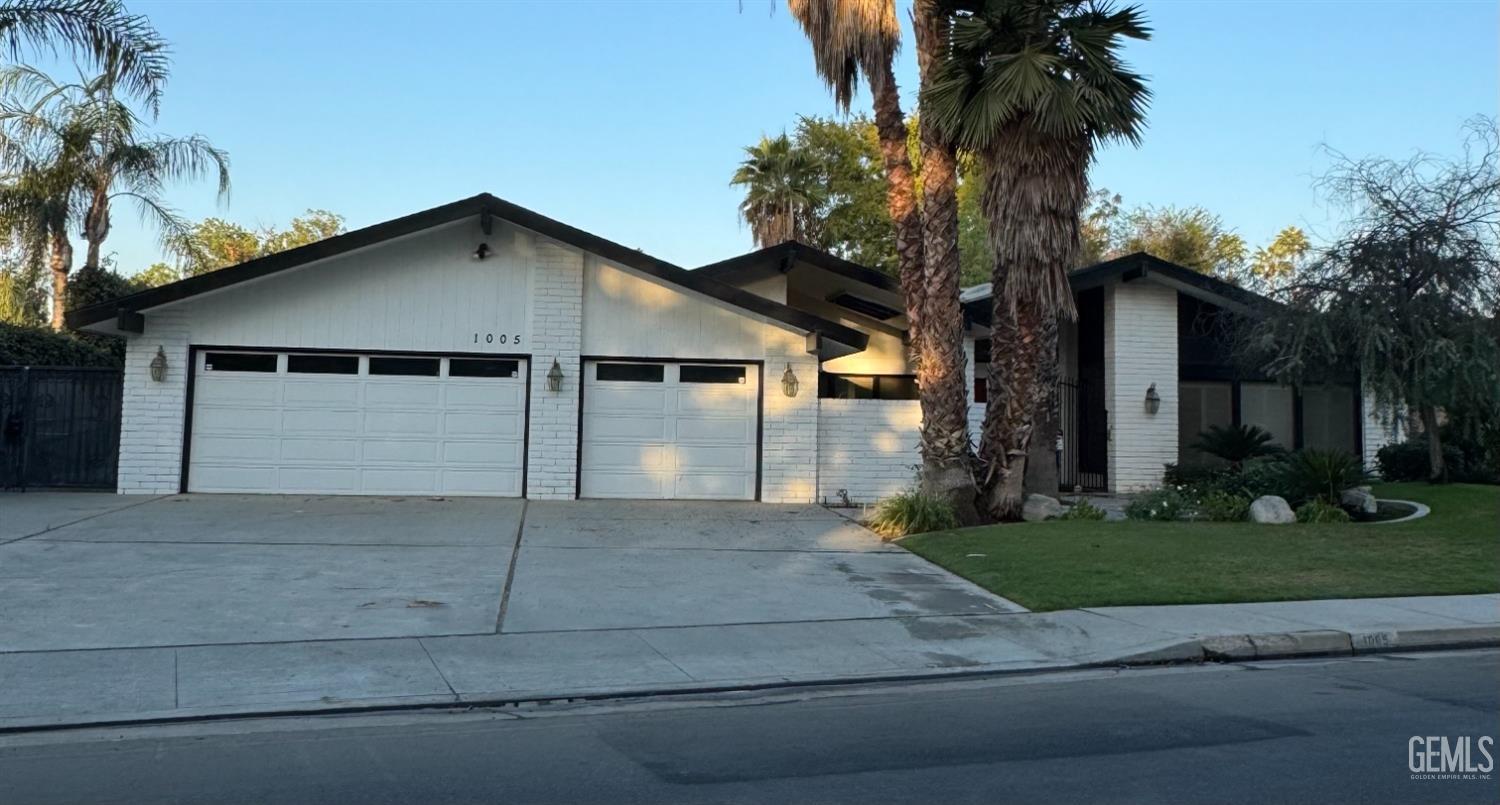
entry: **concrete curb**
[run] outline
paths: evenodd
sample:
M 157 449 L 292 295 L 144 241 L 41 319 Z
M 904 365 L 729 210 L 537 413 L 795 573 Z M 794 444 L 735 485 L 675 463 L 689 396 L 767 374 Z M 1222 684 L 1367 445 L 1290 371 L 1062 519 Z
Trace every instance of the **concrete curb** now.
M 298 706 L 262 706 L 246 705 L 75 717 L 15 718 L 0 722 L 0 735 L 54 731 L 296 716 L 341 715 L 380 712 L 442 711 L 508 707 L 553 702 L 616 701 L 677 696 L 724 694 L 868 684 L 970 679 L 1045 674 L 1090 669 L 1157 666 L 1209 662 L 1233 662 L 1360 655 L 1402 652 L 1500 647 L 1500 624 L 1349 633 L 1335 630 L 1311 630 L 1294 632 L 1211 636 L 1187 640 L 1139 653 L 1105 659 L 1081 658 L 1021 668 L 996 665 L 977 666 L 958 670 L 945 668 L 896 674 L 862 674 L 637 688 L 600 688 L 563 692 L 517 691 L 505 693 L 402 697 L 310 703 Z

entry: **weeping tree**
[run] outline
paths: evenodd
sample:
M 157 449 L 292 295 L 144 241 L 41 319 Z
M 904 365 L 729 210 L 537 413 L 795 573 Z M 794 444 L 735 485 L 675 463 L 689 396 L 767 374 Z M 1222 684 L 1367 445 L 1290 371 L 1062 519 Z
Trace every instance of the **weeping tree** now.
M 745 155 L 729 184 L 744 188 L 745 198 L 740 207 L 741 217 L 751 229 L 757 247 L 773 246 L 788 240 L 812 241 L 813 213 L 821 202 L 820 169 L 812 154 L 795 146 L 789 137 L 784 133 L 775 138 L 763 137 L 756 145 L 744 147 Z
M 1431 481 L 1447 480 L 1439 418 L 1445 410 L 1483 411 L 1490 422 L 1500 421 L 1500 345 L 1496 345 L 1500 310 L 1500 147 L 1493 118 L 1471 120 L 1459 156 L 1445 159 L 1424 152 L 1403 160 L 1383 158 L 1354 159 L 1332 151 L 1333 167 L 1320 183 L 1327 196 L 1349 212 L 1346 233 L 1310 261 L 1275 293 L 1284 306 L 1254 323 L 1239 338 L 1236 351 L 1286 383 L 1315 382 L 1357 368 L 1364 390 L 1384 410 L 1410 409 L 1417 415 L 1427 442 Z
M 841 109 L 847 112 L 862 76 L 869 86 L 887 186 L 887 204 L 894 227 L 900 282 L 904 297 L 912 362 L 916 370 L 923 419 L 921 442 L 923 490 L 954 503 L 964 521 L 976 520 L 967 415 L 968 405 L 962 320 L 958 302 L 959 280 L 956 157 L 952 140 L 935 127 L 919 124 L 922 174 L 919 191 L 908 148 L 908 132 L 892 65 L 900 43 L 900 27 L 893 0 L 789 0 L 789 8 L 812 44 L 815 65 Z M 913 12 L 922 81 L 927 81 L 948 38 L 950 22 L 937 2 L 917 0 Z
M 922 114 L 982 161 L 983 181 L 981 204 L 989 223 L 989 245 L 993 252 L 992 343 L 987 406 L 980 448 L 986 506 L 993 515 L 1007 520 L 1020 516 L 1028 456 L 1044 422 L 1055 421 L 1058 323 L 1076 316 L 1067 274 L 1080 252 L 1080 216 L 1088 200 L 1087 171 L 1100 144 L 1115 140 L 1138 142 L 1150 94 L 1141 77 L 1129 69 L 1119 55 L 1125 40 L 1150 38 L 1142 13 L 1135 5 L 1117 10 L 1109 3 L 1080 0 L 943 0 L 953 25 L 935 75 L 923 85 Z M 1050 454 L 1050 433 L 1042 433 L 1040 445 Z

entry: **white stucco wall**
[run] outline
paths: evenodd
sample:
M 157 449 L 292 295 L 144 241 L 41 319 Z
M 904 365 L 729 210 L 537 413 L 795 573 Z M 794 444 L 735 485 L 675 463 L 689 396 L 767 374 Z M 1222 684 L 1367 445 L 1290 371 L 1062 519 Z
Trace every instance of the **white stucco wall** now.
M 1178 459 L 1178 413 L 1177 291 L 1145 281 L 1106 285 L 1104 298 L 1105 388 L 1110 433 L 1108 479 L 1111 491 L 1126 492 L 1151 488 L 1161 483 L 1164 465 Z M 1148 388 L 1154 383 L 1161 400 L 1160 410 L 1154 415 L 1146 413 L 1144 402 Z

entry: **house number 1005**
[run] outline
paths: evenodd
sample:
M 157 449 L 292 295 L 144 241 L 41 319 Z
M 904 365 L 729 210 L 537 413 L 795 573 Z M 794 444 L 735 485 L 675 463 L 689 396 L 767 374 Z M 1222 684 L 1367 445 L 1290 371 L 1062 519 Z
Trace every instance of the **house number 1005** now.
M 474 333 L 474 343 L 496 344 L 494 343 L 520 345 L 522 339 L 519 333 L 512 335 L 507 334 L 481 333 Z

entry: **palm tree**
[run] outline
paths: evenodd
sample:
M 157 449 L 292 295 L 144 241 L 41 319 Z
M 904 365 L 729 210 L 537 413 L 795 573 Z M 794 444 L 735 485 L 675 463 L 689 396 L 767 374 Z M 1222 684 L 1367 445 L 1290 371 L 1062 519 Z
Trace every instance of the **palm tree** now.
M 117 72 L 127 91 L 143 98 L 153 110 L 168 77 L 168 55 L 165 42 L 144 16 L 130 14 L 118 0 L 4 0 L 0 5 L 0 51 L 17 62 L 28 52 L 52 54 L 60 48 L 75 55 L 84 55 L 100 66 L 112 61 L 117 64 Z
M 132 107 L 117 96 L 119 61 L 110 61 L 104 74 L 72 84 L 61 84 L 32 67 L 16 67 L 0 72 L 0 86 L 7 98 L 0 102 L 0 158 L 15 174 L 14 181 L 0 192 L 0 209 L 10 221 L 33 221 L 32 228 L 47 231 L 53 286 L 52 327 L 61 329 L 73 251 L 68 235 L 68 225 L 79 224 L 87 245 L 84 271 L 99 271 L 103 243 L 111 230 L 111 204 L 122 197 L 135 203 L 143 219 L 155 223 L 167 248 L 180 248 L 187 240 L 188 225 L 161 199 L 166 183 L 216 176 L 220 199 L 228 196 L 228 156 L 199 135 L 175 138 L 150 134 Z
M 1138 142 L 1150 94 L 1141 78 L 1122 62 L 1118 52 L 1124 39 L 1148 39 L 1150 33 L 1137 6 L 1115 10 L 1107 0 L 943 0 L 953 25 L 941 65 L 922 91 L 923 114 L 981 159 L 984 173 L 983 202 L 994 256 L 992 353 L 988 403 L 981 445 L 988 508 L 998 517 L 1019 516 L 1028 453 L 1037 422 L 1052 419 L 1057 375 L 1058 320 L 1076 315 L 1067 276 L 1080 248 L 1080 216 L 1088 193 L 1087 169 L 1099 144 L 1112 140 Z
M 908 151 L 908 134 L 892 65 L 900 43 L 900 29 L 893 0 L 789 0 L 789 7 L 812 44 L 816 69 L 832 92 L 837 104 L 847 112 L 861 73 L 869 85 L 887 181 L 887 201 L 896 236 L 900 280 L 904 296 L 913 362 L 916 368 L 923 415 L 921 450 L 923 458 L 923 490 L 954 502 L 965 522 L 973 519 L 973 485 L 970 470 L 962 323 L 958 303 L 958 275 L 956 177 L 952 141 L 930 126 L 922 126 L 922 206 L 917 204 L 917 186 Z M 943 21 L 932 16 L 939 9 L 927 0 L 921 0 L 916 7 L 919 59 L 924 64 L 923 81 L 928 80 L 926 66 L 936 63 L 926 57 L 944 42 Z
M 812 212 L 822 200 L 818 166 L 812 154 L 799 150 L 784 133 L 774 138 L 763 137 L 757 145 L 745 147 L 746 156 L 729 183 L 745 188 L 745 198 L 740 207 L 741 217 L 751 228 L 757 247 L 771 246 L 790 240 L 809 240 L 813 223 Z

